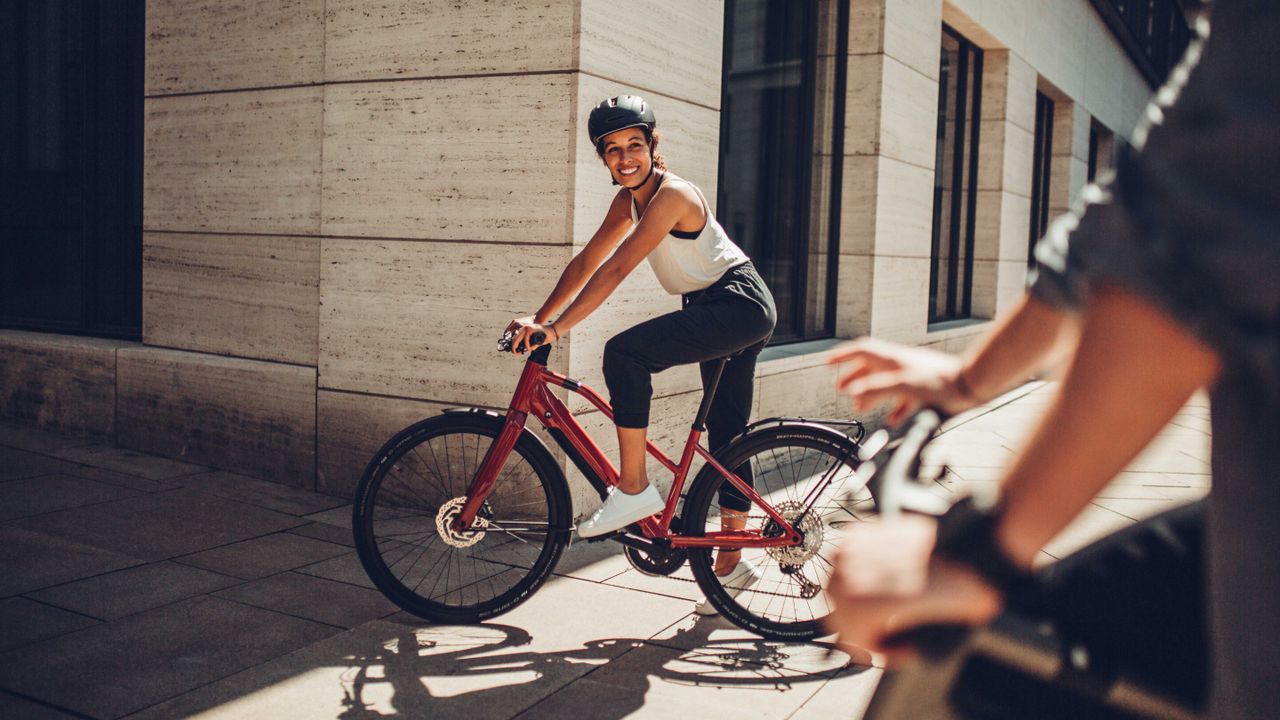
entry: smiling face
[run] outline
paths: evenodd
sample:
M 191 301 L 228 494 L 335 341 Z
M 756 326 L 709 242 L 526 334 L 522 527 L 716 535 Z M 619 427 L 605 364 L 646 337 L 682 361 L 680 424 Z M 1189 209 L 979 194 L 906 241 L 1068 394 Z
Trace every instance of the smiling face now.
M 639 127 L 620 130 L 605 136 L 601 141 L 603 161 L 612 173 L 614 180 L 623 186 L 632 189 L 639 187 L 649 175 L 652 160 L 648 140 L 644 131 Z

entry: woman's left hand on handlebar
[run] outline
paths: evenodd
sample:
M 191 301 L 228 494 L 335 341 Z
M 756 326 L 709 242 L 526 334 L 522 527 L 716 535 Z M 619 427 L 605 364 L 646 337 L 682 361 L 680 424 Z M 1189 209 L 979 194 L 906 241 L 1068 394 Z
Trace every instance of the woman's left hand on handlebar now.
M 968 568 L 931 558 L 936 536 L 936 520 L 923 516 L 905 516 L 894 520 L 856 524 L 849 528 L 843 547 L 837 557 L 828 592 L 832 608 L 827 629 L 838 634 L 837 643 L 845 647 L 857 647 L 883 654 L 893 663 L 912 656 L 910 648 L 885 646 L 885 640 L 895 634 L 923 625 L 980 625 L 988 622 L 1001 610 L 1000 594 Z
M 508 327 L 509 330 L 514 329 L 515 333 L 512 339 L 512 353 L 518 352 L 523 343 L 524 350 L 530 351 L 541 345 L 554 343 L 559 337 L 552 323 L 544 324 L 534 322 L 532 317 L 514 319 Z M 541 333 L 545 336 L 543 342 L 535 343 L 531 340 L 536 333 Z

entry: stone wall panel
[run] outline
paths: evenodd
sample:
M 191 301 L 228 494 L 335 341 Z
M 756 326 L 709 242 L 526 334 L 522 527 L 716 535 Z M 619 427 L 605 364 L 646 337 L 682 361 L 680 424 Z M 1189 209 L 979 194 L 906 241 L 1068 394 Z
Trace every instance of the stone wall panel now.
M 581 0 L 579 27 L 580 67 L 582 72 L 621 82 L 635 81 L 639 67 L 645 78 L 641 83 L 651 90 L 655 104 L 662 100 L 655 93 L 715 109 L 719 109 L 724 13 L 724 0 L 705 0 L 698 2 L 667 0 L 647 3 L 633 11 L 627 11 L 611 0 Z
M 899 342 L 914 343 L 924 339 L 928 312 L 928 297 L 930 262 L 929 258 L 908 258 L 877 255 L 874 259 L 873 294 L 873 308 L 871 331 L 875 336 Z
M 309 365 L 317 364 L 319 242 L 317 238 L 158 233 L 144 234 L 143 338 L 147 344 L 220 354 Z
M 117 442 L 121 447 L 211 466 L 306 489 L 315 487 L 315 430 L 316 376 L 314 368 L 154 348 L 121 349 L 118 361 Z
M 325 239 L 321 249 L 319 377 L 320 387 L 428 400 L 499 407 L 507 405 L 522 367 L 517 357 L 497 353 L 496 342 L 510 319 L 536 311 L 568 260 L 569 250 L 566 246 L 508 246 L 489 243 L 453 243 Z M 563 372 L 567 358 L 564 352 L 552 352 L 552 366 Z
M 168 0 L 148 0 L 146 10 L 147 33 L 145 91 L 147 95 L 314 84 L 322 80 L 325 39 L 324 0 L 273 0 L 246 3 L 235 0 L 199 0 L 195 2 Z
M 884 23 L 884 53 L 936 82 L 940 73 L 939 50 L 941 39 L 941 15 L 942 5 L 939 0 L 899 0 L 886 3 Z
M 889 91 L 884 93 L 882 100 L 880 154 L 925 168 L 933 168 L 935 161 L 937 129 L 938 82 L 914 70 L 891 58 L 885 58 L 883 80 Z
M 327 0 L 324 75 L 327 81 L 373 80 L 473 74 L 521 73 L 533 71 L 568 70 L 574 67 L 574 3 L 554 0 L 492 0 L 488 2 L 458 2 L 451 0 Z
M 316 421 L 316 445 L 317 455 L 316 490 L 326 494 L 349 498 L 354 496 L 356 487 L 368 463 L 384 444 L 401 430 L 417 422 L 434 416 L 452 405 L 399 398 L 321 390 L 317 392 Z
M 572 78 L 565 75 L 531 75 L 515 77 L 477 77 L 328 86 L 325 97 L 324 137 L 323 231 L 326 235 L 560 244 L 567 242 L 568 220 L 566 194 L 570 190 L 571 170 L 565 160 L 571 131 Z
M 65 336 L 0 329 L 0 417 L 33 425 L 38 428 L 109 439 L 115 436 L 116 374 L 116 352 L 122 348 L 137 347 L 135 342 Z
M 321 87 L 307 87 L 244 92 L 153 98 L 145 102 L 143 227 L 157 231 L 190 230 L 236 233 L 315 234 L 320 228 Z

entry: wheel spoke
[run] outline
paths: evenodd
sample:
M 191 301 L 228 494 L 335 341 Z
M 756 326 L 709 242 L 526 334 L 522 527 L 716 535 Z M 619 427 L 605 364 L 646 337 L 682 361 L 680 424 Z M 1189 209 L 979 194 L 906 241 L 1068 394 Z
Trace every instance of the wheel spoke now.
M 394 455 L 370 464 L 382 471 L 363 480 L 357 496 L 362 498 L 356 535 L 363 563 L 376 585 L 407 610 L 433 620 L 453 618 L 452 612 L 483 613 L 489 608 L 507 607 L 511 599 L 524 595 L 531 583 L 542 582 L 567 541 L 567 533 L 554 529 L 570 526 L 564 499 L 553 515 L 552 492 L 563 492 L 546 469 L 551 459 L 532 456 L 519 443 L 499 470 L 499 476 L 470 530 L 458 533 L 451 529 L 451 521 L 461 509 L 461 501 L 502 427 L 485 418 L 444 416 L 424 423 L 420 436 L 394 445 Z
M 815 636 L 820 630 L 818 622 L 830 611 L 820 589 L 828 583 L 833 567 L 830 557 L 841 533 L 839 525 L 859 520 L 862 510 L 870 510 L 873 500 L 863 489 L 860 495 L 846 495 L 855 475 L 857 460 L 848 445 L 831 441 L 829 433 L 788 427 L 784 432 L 764 430 L 737 443 L 736 455 L 716 459 L 745 479 L 748 468 L 761 501 L 749 510 L 747 527 L 763 529 L 771 525 L 765 506 L 785 517 L 805 537 L 801 545 L 743 551 L 743 557 L 753 563 L 762 576 L 747 588 L 734 588 L 718 575 L 713 582 L 725 591 L 718 599 L 728 605 L 727 617 L 765 635 L 776 634 L 780 637 Z M 712 532 L 723 510 L 719 507 L 717 487 L 693 487 L 683 514 L 692 531 Z M 689 553 L 696 574 L 704 583 L 714 572 L 711 552 Z M 716 485 L 726 481 L 718 477 Z

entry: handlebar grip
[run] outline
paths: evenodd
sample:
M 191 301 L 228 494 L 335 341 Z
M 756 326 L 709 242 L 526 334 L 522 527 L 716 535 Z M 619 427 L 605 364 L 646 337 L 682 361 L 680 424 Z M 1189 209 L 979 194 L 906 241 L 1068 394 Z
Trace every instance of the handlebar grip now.
M 543 344 L 546 338 L 546 334 L 542 332 L 535 332 L 530 336 L 530 340 L 536 345 L 540 345 Z M 523 340 L 515 350 L 516 353 L 521 353 L 525 352 L 527 348 Z
M 515 335 L 515 331 L 507 331 L 498 342 L 498 347 L 499 351 L 504 353 L 509 352 L 522 353 L 527 349 L 525 343 L 522 341 L 518 348 L 512 348 L 512 339 Z M 546 339 L 546 334 L 542 332 L 536 332 L 530 338 L 535 345 L 540 345 L 544 343 Z

